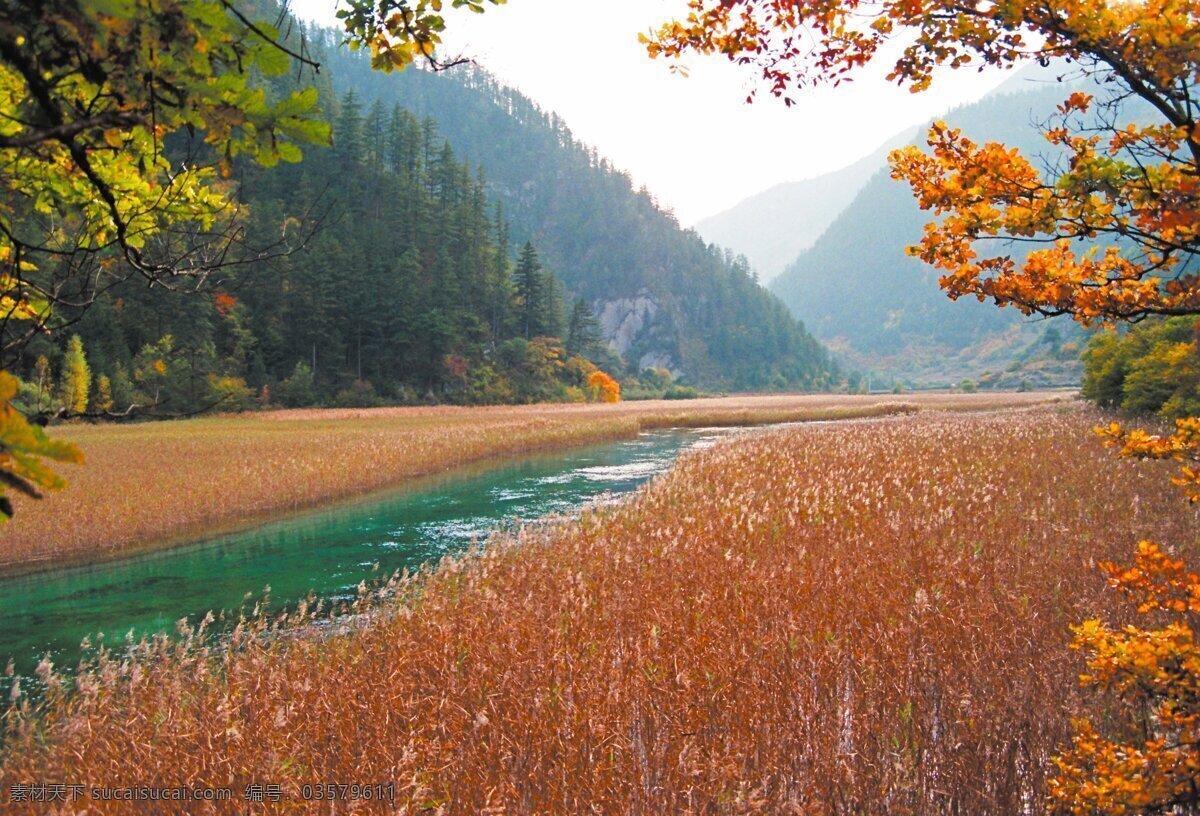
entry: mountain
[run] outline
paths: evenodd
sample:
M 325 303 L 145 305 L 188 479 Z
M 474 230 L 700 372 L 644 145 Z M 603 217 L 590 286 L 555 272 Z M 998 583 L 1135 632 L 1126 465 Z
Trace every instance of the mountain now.
M 885 163 L 888 152 L 911 141 L 915 131 L 906 131 L 890 140 L 871 154 L 846 167 L 814 178 L 779 184 L 742 201 L 725 211 L 696 223 L 695 230 L 707 240 L 745 256 L 762 282 L 768 283 L 780 275 L 801 252 L 811 246 L 855 197 L 862 188 Z
M 905 247 L 917 241 L 930 214 L 921 212 L 907 185 L 894 181 L 881 167 L 811 247 L 803 253 L 770 285 L 798 318 L 846 362 L 859 369 L 881 371 L 922 384 L 945 384 L 1002 372 L 1038 347 L 1046 327 L 1059 321 L 1030 321 L 1014 310 L 966 299 L 951 302 L 937 285 L 938 271 L 904 254 Z M 1046 119 L 1065 96 L 1064 86 L 1054 82 L 1028 82 L 1028 75 L 1017 77 L 977 103 L 952 110 L 943 119 L 977 141 L 1002 141 L 1032 156 L 1048 156 L 1052 151 L 1033 124 Z M 1037 382 L 1075 381 L 1079 370 L 1076 363 L 1064 357 L 1062 366 L 1042 366 L 1037 374 Z M 1057 331 L 1070 334 L 1074 329 L 1064 326 Z
M 501 205 L 516 244 L 532 240 L 545 263 L 572 296 L 584 299 L 599 318 L 604 338 L 636 370 L 662 367 L 695 384 L 711 388 L 823 387 L 835 376 L 826 351 L 793 319 L 780 301 L 760 287 L 747 266 L 728 251 L 709 244 L 694 231 L 686 230 L 644 190 L 635 190 L 629 177 L 574 137 L 563 121 L 479 68 L 467 65 L 441 74 L 417 69 L 388 75 L 372 71 L 365 56 L 335 47 L 336 35 L 318 30 L 311 36 L 340 94 L 352 88 L 368 107 L 376 101 L 431 119 L 457 155 L 482 171 L 490 198 Z
M 44 411 L 71 332 L 73 347 L 84 350 L 95 379 L 95 411 L 120 411 L 136 404 L 175 414 L 267 404 L 363 406 L 399 402 L 494 403 L 585 399 L 598 367 L 639 392 L 660 394 L 672 377 L 708 389 L 821 388 L 840 379 L 831 357 L 775 297 L 760 287 L 744 261 L 688 232 L 593 150 L 576 141 L 562 122 L 477 68 L 439 74 L 416 70 L 386 76 L 370 70 L 365 56 L 343 50 L 332 32 L 316 31 L 307 46 L 324 63 L 320 71 L 257 80 L 268 98 L 313 85 L 333 134 L 333 147 L 307 146 L 302 161 L 265 168 L 235 157 L 228 182 L 238 204 L 228 265 L 203 293 L 152 292 L 136 277 L 105 290 L 89 310 L 60 315 L 72 331 L 31 342 L 14 368 L 27 384 L 21 398 L 31 411 Z M 164 148 L 179 161 L 211 161 L 202 132 L 174 137 Z
M 746 199 L 723 212 L 697 222 L 694 228 L 707 240 L 745 256 L 764 284 L 772 282 L 805 250 L 814 244 L 819 237 L 850 204 L 875 173 L 886 166 L 887 155 L 891 150 L 920 140 L 926 130 L 922 127 L 903 131 L 892 137 L 872 153 L 845 167 L 813 178 L 778 184 Z M 1041 86 L 1055 85 L 1068 71 L 1064 65 L 1053 63 L 1048 66 L 1029 66 L 1015 73 L 986 97 L 992 99 L 1012 93 L 1024 93 Z

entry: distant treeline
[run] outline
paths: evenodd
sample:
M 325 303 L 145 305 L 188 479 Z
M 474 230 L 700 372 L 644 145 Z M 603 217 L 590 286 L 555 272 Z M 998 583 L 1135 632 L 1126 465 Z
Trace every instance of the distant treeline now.
M 535 246 L 526 243 L 514 261 L 501 211 L 488 203 L 483 184 L 438 135 L 434 123 L 377 102 L 364 112 L 353 92 L 341 99 L 334 122 L 335 149 L 310 151 L 301 163 L 266 170 L 240 167 L 242 200 L 249 205 L 248 232 L 263 244 L 295 215 L 297 206 L 336 192 L 338 206 L 301 252 L 245 268 L 204 294 L 152 291 L 134 282 L 108 291 L 81 319 L 65 352 L 47 342 L 34 342 L 25 353 L 26 401 L 41 407 L 86 408 L 78 393 L 83 386 L 92 411 L 119 411 L 135 404 L 175 412 L 272 404 L 299 406 L 317 404 L 360 405 L 421 400 L 478 403 L 584 399 L 593 394 L 587 383 L 599 363 L 623 373 L 623 364 L 603 348 L 595 316 L 581 299 L 564 310 L 562 285 L 540 263 Z M 80 358 L 85 360 L 91 383 L 80 386 Z

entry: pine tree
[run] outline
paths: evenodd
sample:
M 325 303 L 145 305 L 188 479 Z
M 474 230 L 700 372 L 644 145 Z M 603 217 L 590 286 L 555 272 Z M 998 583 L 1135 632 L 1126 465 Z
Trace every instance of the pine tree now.
M 536 250 L 531 242 L 527 242 L 523 248 L 514 275 L 514 280 L 519 307 L 520 327 L 521 334 L 527 341 L 538 334 L 539 320 L 539 312 L 543 298 L 542 268 Z
M 594 313 L 585 301 L 581 298 L 576 300 L 571 313 L 566 340 L 566 351 L 571 356 L 579 356 L 589 359 L 593 358 L 599 350 L 601 339 L 601 332 L 600 325 Z
M 421 148 L 420 153 L 420 170 L 423 175 L 424 184 L 426 192 L 432 197 L 434 181 L 430 169 L 433 165 L 437 148 L 438 139 L 437 122 L 430 117 L 426 117 L 420 122 L 419 135 Z
M 64 408 L 70 413 L 81 414 L 86 412 L 88 405 L 88 397 L 91 379 L 91 374 L 84 351 L 81 338 L 77 335 L 73 335 L 68 344 L 62 367 L 60 389 L 60 399 Z
M 543 269 L 541 273 L 541 296 L 537 308 L 538 324 L 536 334 L 542 336 L 562 337 L 564 330 L 564 323 L 563 304 L 561 292 L 561 285 L 553 273 L 548 270 Z
M 406 112 L 397 104 L 393 104 L 386 140 L 385 161 L 388 170 L 404 178 L 410 177 L 414 171 L 410 161 L 413 157 L 411 145 L 406 137 L 406 131 L 411 115 Z
M 363 147 L 363 153 L 368 169 L 375 173 L 383 172 L 387 164 L 387 155 L 389 151 L 388 127 L 385 122 L 385 116 L 383 104 L 377 97 L 370 107 L 362 127 L 361 136 Z
M 333 137 L 336 151 L 346 163 L 359 164 L 364 161 L 363 122 L 360 101 L 352 88 L 341 99 L 339 114 L 333 128 Z
M 512 307 L 514 295 L 513 284 L 511 277 L 510 241 L 508 225 L 504 219 L 502 205 L 497 201 L 492 226 L 494 233 L 493 263 L 488 282 L 488 306 L 491 335 L 490 341 L 493 348 L 497 347 L 505 335 L 505 329 L 512 317 Z

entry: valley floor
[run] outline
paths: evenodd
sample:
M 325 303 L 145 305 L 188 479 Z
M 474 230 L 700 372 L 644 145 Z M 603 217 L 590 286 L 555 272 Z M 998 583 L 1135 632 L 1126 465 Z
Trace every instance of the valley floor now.
M 1064 393 L 963 395 L 929 394 L 897 396 L 798 395 L 744 396 L 684 401 L 627 402 L 614 405 L 544 405 L 476 408 L 439 407 L 356 410 L 301 410 L 126 425 L 81 425 L 53 428 L 53 434 L 77 443 L 86 456 L 84 466 L 62 468 L 70 487 L 40 502 L 18 502 L 16 518 L 0 532 L 0 573 L 29 572 L 143 552 L 218 532 L 258 524 L 274 516 L 399 486 L 421 477 L 488 460 L 630 436 L 647 427 L 759 424 L 867 416 L 922 410 L 969 410 L 1066 399 Z
M 255 805 L 255 812 L 330 812 L 315 783 L 390 784 L 396 800 L 342 802 L 360 812 L 471 814 L 854 813 L 1020 813 L 1041 811 L 1052 757 L 1069 741 L 1072 717 L 1099 715 L 1106 703 L 1078 687 L 1083 658 L 1069 648 L 1070 625 L 1091 617 L 1128 621 L 1128 608 L 1095 567 L 1096 559 L 1126 561 L 1139 538 L 1153 538 L 1194 560 L 1198 514 L 1165 485 L 1170 464 L 1120 462 L 1099 445 L 1091 428 L 1104 419 L 1075 404 L 995 412 L 881 417 L 870 421 L 799 425 L 743 436 L 688 455 L 627 502 L 496 542 L 479 556 L 445 562 L 433 572 L 393 581 L 375 613 L 263 638 L 252 623 L 238 629 L 227 649 L 161 641 L 104 658 L 69 691 L 52 678 L 40 709 L 10 715 L 0 768 L 0 789 L 36 781 L 124 787 L 140 785 L 228 786 L 234 800 L 208 806 L 212 812 L 242 812 L 248 785 L 276 785 L 280 801 Z M 647 420 L 666 408 L 630 406 L 601 417 Z M 544 417 L 540 408 L 495 410 L 496 422 Z M 194 813 L 191 803 L 159 803 L 145 812 Z M 128 804 L 88 801 L 94 812 L 131 812 Z M 247 420 L 267 431 L 280 417 Z

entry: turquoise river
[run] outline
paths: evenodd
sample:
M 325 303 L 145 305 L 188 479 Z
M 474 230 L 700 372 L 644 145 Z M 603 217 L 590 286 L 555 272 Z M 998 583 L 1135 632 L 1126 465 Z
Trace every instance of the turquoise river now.
M 195 622 L 210 610 L 234 610 L 261 597 L 267 586 L 272 604 L 292 604 L 310 594 L 334 600 L 354 597 L 357 586 L 405 568 L 412 569 L 483 541 L 491 530 L 552 514 L 567 513 L 630 491 L 669 467 L 681 450 L 711 444 L 724 430 L 646 432 L 636 438 L 467 470 L 389 494 L 134 559 L 0 581 L 0 617 L 9 623 L 0 630 L 0 668 L 10 657 L 18 673 L 26 676 L 47 653 L 58 667 L 72 668 L 79 660 L 81 639 L 103 633 L 106 644 L 120 646 L 126 637 L 173 630 L 182 617 Z

